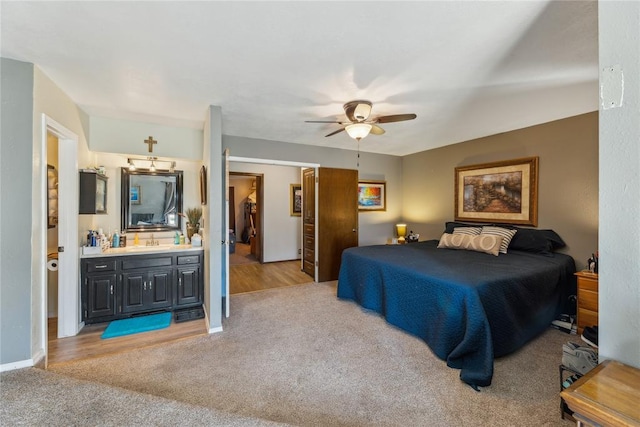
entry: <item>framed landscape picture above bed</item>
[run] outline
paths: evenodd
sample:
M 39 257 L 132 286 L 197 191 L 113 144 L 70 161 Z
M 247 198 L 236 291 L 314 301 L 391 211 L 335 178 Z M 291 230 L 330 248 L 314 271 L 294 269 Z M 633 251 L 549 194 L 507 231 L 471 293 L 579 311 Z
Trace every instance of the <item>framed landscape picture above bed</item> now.
M 538 156 L 518 159 L 459 167 L 455 167 L 455 220 L 478 222 L 489 222 L 519 224 L 537 226 L 537 216 Z
M 386 211 L 386 181 L 359 180 L 358 185 L 358 211 Z

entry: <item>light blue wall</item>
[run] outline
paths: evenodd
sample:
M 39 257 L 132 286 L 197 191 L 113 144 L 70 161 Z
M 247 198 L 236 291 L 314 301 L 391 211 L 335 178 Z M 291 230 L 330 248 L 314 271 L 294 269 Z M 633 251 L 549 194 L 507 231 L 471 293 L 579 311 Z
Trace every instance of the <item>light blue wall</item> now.
M 0 139 L 0 229 L 0 365 L 31 359 L 32 314 L 31 309 L 31 223 L 32 201 L 33 117 L 33 99 L 34 69 L 33 64 L 0 58 L 1 85 L 0 89 L 2 109 Z
M 640 80 L 640 2 L 618 2 L 600 1 L 599 6 L 599 62 L 601 73 L 602 94 L 616 93 L 615 87 L 625 89 L 622 104 L 617 108 L 600 108 L 600 222 L 599 245 L 600 252 L 599 305 L 599 357 L 607 359 L 611 358 L 640 368 L 640 174 Z M 611 66 L 623 70 L 618 78 L 610 79 L 606 72 Z M 609 107 L 609 98 L 602 104 Z

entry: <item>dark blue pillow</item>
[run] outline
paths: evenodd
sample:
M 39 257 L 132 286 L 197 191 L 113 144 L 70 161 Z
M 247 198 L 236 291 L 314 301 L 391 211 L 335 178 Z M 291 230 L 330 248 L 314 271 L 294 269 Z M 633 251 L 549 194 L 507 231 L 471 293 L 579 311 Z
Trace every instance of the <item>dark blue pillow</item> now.
M 518 230 L 509 243 L 509 249 L 525 251 L 545 255 L 551 255 L 554 250 L 567 246 L 562 239 L 555 231 L 548 229 L 544 229 L 522 228 L 507 224 L 477 224 L 451 221 L 445 223 L 445 233 L 453 233 L 454 227 L 476 227 L 484 225 L 488 225 Z

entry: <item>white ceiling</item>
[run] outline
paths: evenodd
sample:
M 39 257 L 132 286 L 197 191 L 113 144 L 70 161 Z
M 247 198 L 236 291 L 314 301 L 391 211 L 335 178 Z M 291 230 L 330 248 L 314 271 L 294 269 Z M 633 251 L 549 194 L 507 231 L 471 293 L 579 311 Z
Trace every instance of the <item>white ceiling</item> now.
M 353 98 L 373 101 L 372 116 L 416 112 L 417 120 L 385 124 L 386 135 L 371 135 L 360 142 L 361 151 L 403 155 L 598 110 L 597 2 L 577 1 L 269 2 L 14 2 L 1 2 L 1 56 L 35 63 L 89 115 L 130 119 L 201 128 L 209 104 L 222 106 L 223 134 L 321 146 L 357 149 L 357 144 L 344 132 L 325 138 L 340 125 L 303 123 L 307 120 L 344 120 L 342 105 Z

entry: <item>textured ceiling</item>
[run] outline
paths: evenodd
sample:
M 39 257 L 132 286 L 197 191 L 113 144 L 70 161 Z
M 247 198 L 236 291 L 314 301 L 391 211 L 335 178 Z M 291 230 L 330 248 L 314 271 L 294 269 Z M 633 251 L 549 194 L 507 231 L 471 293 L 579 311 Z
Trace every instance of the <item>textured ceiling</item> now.
M 209 104 L 222 107 L 222 134 L 356 150 L 357 144 L 344 132 L 325 138 L 340 125 L 303 123 L 307 120 L 344 120 L 342 105 L 352 99 L 366 99 L 373 102 L 372 116 L 416 112 L 417 120 L 383 125 L 386 135 L 370 135 L 359 143 L 362 151 L 403 155 L 598 110 L 597 2 L 579 1 L 267 2 L 1 2 L 1 55 L 35 64 L 90 115 L 201 127 Z

